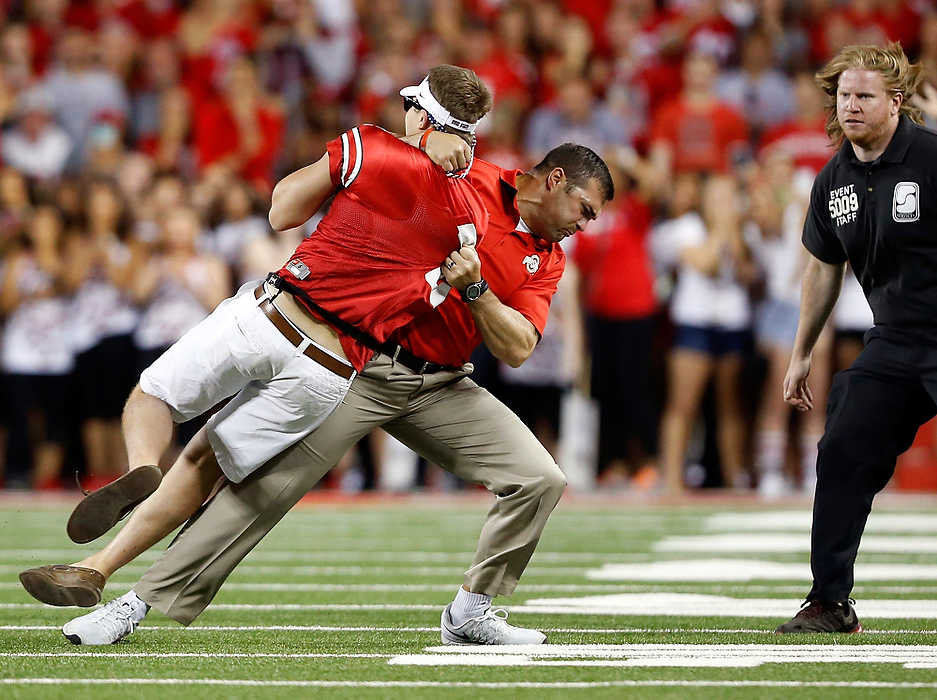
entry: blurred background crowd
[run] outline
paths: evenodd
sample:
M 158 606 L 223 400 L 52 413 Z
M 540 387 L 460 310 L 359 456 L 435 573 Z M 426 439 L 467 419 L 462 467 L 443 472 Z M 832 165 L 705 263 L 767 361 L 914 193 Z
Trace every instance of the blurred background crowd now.
M 273 184 L 282 176 L 321 157 L 327 141 L 355 123 L 371 122 L 399 132 L 404 124 L 398 87 L 418 82 L 431 65 L 453 63 L 473 68 L 492 90 L 495 106 L 480 128 L 477 154 L 502 166 L 527 168 L 565 140 L 588 145 L 606 157 L 619 193 L 597 221 L 568 241 L 569 263 L 541 345 L 520 369 L 502 367 L 480 350 L 474 375 L 520 414 L 581 486 L 640 489 L 722 486 L 776 495 L 812 487 L 811 476 L 824 411 L 793 417 L 781 399 L 781 384 L 796 327 L 802 252 L 799 235 L 813 177 L 833 153 L 824 134 L 823 96 L 813 84 L 812 72 L 844 44 L 899 41 L 937 83 L 937 14 L 926 0 L 0 0 L 0 469 L 5 487 L 45 488 L 95 487 L 127 468 L 118 419 L 123 402 L 143 368 L 242 283 L 278 268 L 314 224 L 273 236 L 265 217 Z M 325 485 L 348 488 L 447 487 L 449 482 L 387 438 L 374 434 Z M 856 281 L 850 277 L 812 368 L 819 407 L 831 373 L 855 358 L 872 317 Z M 185 424 L 180 441 L 195 431 Z

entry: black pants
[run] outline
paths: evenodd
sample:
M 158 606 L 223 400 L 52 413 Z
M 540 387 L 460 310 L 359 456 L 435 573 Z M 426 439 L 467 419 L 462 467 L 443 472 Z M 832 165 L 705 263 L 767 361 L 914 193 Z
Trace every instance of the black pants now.
M 819 444 L 811 548 L 813 585 L 807 600 L 840 601 L 848 598 L 854 583 L 853 570 L 859 544 L 874 497 L 892 478 L 898 456 L 910 447 L 919 427 L 937 413 L 937 405 L 932 397 L 937 396 L 937 354 L 930 343 L 885 338 L 877 328 L 870 331 L 866 347 L 851 368 L 835 375 L 829 396 L 825 432 Z
M 7 480 L 27 484 L 31 479 L 33 460 L 33 449 L 36 443 L 53 443 L 64 446 L 68 436 L 68 415 L 66 407 L 69 399 L 69 377 L 65 375 L 42 375 L 8 374 L 3 377 L 5 385 L 4 398 L 9 401 L 8 408 Z
M 591 393 L 599 404 L 600 414 L 598 460 L 600 473 L 606 469 L 612 460 L 629 458 L 629 440 L 636 442 L 641 459 L 656 457 L 658 448 L 658 410 L 652 382 L 652 354 L 656 322 L 655 317 L 626 320 L 614 320 L 588 315 L 587 326 L 591 351 Z

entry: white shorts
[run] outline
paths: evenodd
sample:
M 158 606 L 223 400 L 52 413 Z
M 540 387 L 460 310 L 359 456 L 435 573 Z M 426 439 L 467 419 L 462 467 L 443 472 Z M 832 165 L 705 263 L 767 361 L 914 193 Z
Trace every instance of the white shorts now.
M 307 338 L 298 346 L 293 346 L 261 311 L 253 292 L 260 282 L 250 282 L 241 287 L 235 296 L 223 301 L 211 315 L 189 331 L 142 373 L 139 384 L 143 391 L 164 401 L 169 406 L 175 422 L 183 422 L 201 414 L 228 397 L 235 397 L 208 421 L 207 434 L 221 469 L 232 482 L 239 482 L 263 464 L 313 431 L 342 401 L 355 375 L 345 379 L 303 354 L 308 344 L 315 344 Z M 323 351 L 335 357 L 333 353 L 317 345 Z

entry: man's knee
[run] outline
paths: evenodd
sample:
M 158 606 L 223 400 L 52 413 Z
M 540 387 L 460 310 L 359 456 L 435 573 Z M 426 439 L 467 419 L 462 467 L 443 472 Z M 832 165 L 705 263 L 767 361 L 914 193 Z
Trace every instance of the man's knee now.
M 545 464 L 537 481 L 537 490 L 539 494 L 546 497 L 550 497 L 558 500 L 567 486 L 567 480 L 562 471 L 556 463 L 551 461 L 548 466 Z

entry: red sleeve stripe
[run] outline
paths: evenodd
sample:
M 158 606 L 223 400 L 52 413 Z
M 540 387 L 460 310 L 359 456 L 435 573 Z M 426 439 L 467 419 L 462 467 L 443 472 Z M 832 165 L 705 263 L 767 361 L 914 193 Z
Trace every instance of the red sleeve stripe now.
M 358 175 L 360 171 L 363 154 L 362 144 L 360 134 L 358 127 L 354 127 L 351 131 L 342 134 L 341 138 L 342 146 L 342 185 L 346 188 L 352 184 Z M 352 141 L 350 142 L 348 136 L 349 132 L 352 136 Z

